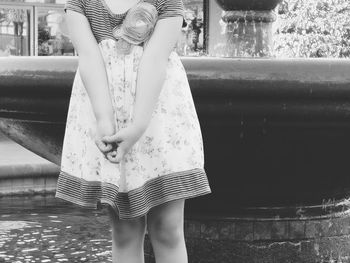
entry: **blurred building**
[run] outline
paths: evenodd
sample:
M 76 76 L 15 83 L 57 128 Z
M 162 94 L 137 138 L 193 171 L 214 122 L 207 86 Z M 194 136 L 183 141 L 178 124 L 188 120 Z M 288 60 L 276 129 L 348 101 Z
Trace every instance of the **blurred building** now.
M 68 31 L 64 19 L 63 7 L 66 0 L 0 0 L 0 56 L 70 56 L 75 54 L 73 46 L 69 38 Z M 187 24 L 183 29 L 182 37 L 179 41 L 177 46 L 179 55 L 200 55 L 204 49 L 204 4 L 204 0 L 184 0 L 186 11 L 185 13 Z

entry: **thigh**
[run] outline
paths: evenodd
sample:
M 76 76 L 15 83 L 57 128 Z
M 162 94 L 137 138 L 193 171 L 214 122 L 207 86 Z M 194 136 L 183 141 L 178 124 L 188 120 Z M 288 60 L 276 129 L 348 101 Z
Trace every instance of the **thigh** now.
M 137 219 L 124 220 L 120 219 L 115 209 L 110 206 L 108 206 L 108 212 L 112 228 L 117 230 L 121 230 L 122 229 L 128 231 L 135 232 L 133 231 L 143 232 L 145 229 L 146 225 L 145 216 L 136 218 Z

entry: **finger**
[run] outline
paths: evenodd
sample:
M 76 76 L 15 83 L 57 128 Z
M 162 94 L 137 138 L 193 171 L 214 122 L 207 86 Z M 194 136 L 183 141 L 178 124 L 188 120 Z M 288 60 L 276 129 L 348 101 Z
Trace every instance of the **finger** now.
M 117 156 L 117 152 L 115 151 L 111 151 L 113 152 L 110 152 L 106 154 L 106 158 L 113 163 L 117 163 L 116 156 Z
M 119 163 L 121 161 L 125 154 L 125 150 L 121 147 L 120 147 L 115 151 L 113 151 L 107 154 L 107 159 L 114 163 Z
M 104 153 L 109 151 L 113 149 L 111 148 L 113 148 L 111 144 L 100 141 L 102 140 L 96 139 L 95 142 L 97 146 L 100 150 L 100 151 L 104 152 Z
M 108 143 L 117 142 L 121 142 L 122 140 L 122 139 L 119 134 L 114 134 L 116 135 L 108 136 L 103 136 L 101 140 L 104 142 Z
M 102 146 L 103 144 L 105 148 L 101 150 L 104 152 L 108 152 L 111 151 L 113 147 L 112 146 L 111 144 L 106 144 L 102 142 Z

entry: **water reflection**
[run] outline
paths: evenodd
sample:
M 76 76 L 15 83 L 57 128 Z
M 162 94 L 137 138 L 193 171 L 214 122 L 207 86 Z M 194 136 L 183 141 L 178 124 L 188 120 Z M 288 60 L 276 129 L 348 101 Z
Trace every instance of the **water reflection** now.
M 19 209 L 15 207 L 5 207 L 1 204 L 0 213 L 0 262 L 16 262 L 20 263 L 29 262 L 111 262 L 111 230 L 109 224 L 109 219 L 106 210 L 93 210 L 85 209 L 74 206 L 48 206 Z

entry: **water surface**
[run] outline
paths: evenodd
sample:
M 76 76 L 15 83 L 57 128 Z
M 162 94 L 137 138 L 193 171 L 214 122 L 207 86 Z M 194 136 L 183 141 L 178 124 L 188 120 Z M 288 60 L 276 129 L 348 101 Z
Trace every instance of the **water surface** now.
M 0 263 L 5 262 L 17 263 L 38 262 L 44 263 L 53 262 L 111 262 L 111 232 L 109 219 L 106 208 L 99 210 L 87 209 L 68 204 L 65 202 L 60 202 L 53 197 L 49 198 L 12 198 L 4 197 L 0 199 Z

